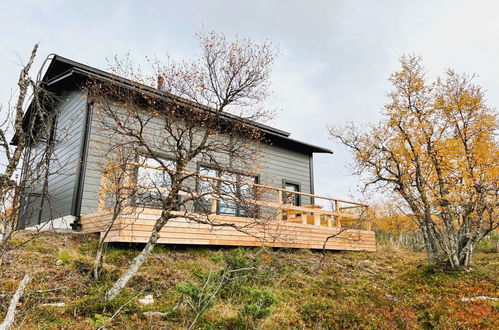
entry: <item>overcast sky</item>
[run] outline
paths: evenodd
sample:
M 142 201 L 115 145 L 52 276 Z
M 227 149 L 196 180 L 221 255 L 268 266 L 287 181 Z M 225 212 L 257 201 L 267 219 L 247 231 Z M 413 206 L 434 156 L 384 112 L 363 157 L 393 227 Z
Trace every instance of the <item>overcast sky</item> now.
M 430 77 L 442 73 L 445 68 L 452 68 L 460 72 L 478 73 L 477 82 L 485 88 L 490 105 L 496 108 L 499 102 L 499 25 L 497 1 L 291 1 L 238 1 L 234 0 L 220 1 L 61 1 L 16 1 L 0 1 L 0 100 L 4 105 L 17 81 L 20 59 L 26 59 L 34 43 L 39 42 L 40 47 L 36 70 L 48 54 L 55 53 L 104 70 L 107 66 L 106 58 L 130 52 L 136 61 L 142 61 L 146 55 L 161 55 L 167 53 L 178 59 L 195 55 L 197 44 L 193 35 L 202 28 L 262 40 L 268 38 L 277 45 L 282 53 L 276 64 L 273 79 L 273 95 L 268 104 L 281 110 L 271 125 L 292 133 L 291 137 L 334 150 L 334 155 L 315 155 L 315 168 L 316 193 L 339 198 L 347 198 L 354 195 L 359 182 L 349 174 L 350 157 L 346 151 L 328 139 L 325 124 L 340 124 L 350 120 L 362 123 L 376 122 L 390 87 L 387 81 L 388 75 L 397 68 L 399 55 L 406 53 L 416 53 L 422 55 Z

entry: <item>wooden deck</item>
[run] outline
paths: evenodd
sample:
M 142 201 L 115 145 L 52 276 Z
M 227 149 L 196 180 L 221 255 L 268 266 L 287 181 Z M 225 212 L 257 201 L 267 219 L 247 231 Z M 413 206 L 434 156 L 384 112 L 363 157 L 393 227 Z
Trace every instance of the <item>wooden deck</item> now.
M 246 184 L 253 187 L 255 198 L 243 201 L 261 211 L 257 218 L 226 216 L 218 214 L 218 203 L 230 197 L 214 190 L 202 196 L 212 204 L 210 214 L 171 212 L 177 217 L 170 219 L 160 232 L 160 243 L 171 244 L 236 246 L 259 246 L 337 250 L 357 250 L 376 251 L 375 234 L 370 229 L 370 220 L 367 216 L 367 205 L 355 202 L 342 200 L 253 183 Z M 106 241 L 111 242 L 124 242 L 147 243 L 156 220 L 162 214 L 160 209 L 127 206 L 113 222 Z M 107 194 L 117 186 L 104 172 L 100 193 L 98 213 L 81 215 L 79 225 L 81 232 L 100 233 L 107 231 L 113 218 L 111 210 L 107 209 Z M 313 200 L 313 205 L 292 205 L 293 195 L 306 196 Z M 210 181 L 215 188 L 220 182 L 237 183 L 234 181 L 201 175 L 196 173 L 195 178 Z M 128 199 L 127 189 L 136 192 L 137 185 L 132 179 L 122 186 Z M 197 192 L 183 192 L 178 195 L 185 197 L 199 197 Z M 132 166 L 145 166 L 139 164 L 131 163 Z M 140 186 L 141 190 L 152 188 Z
M 338 250 L 357 250 L 376 251 L 374 232 L 369 230 L 348 229 L 291 222 L 284 220 L 266 220 L 214 215 L 209 215 L 209 221 L 213 224 L 203 224 L 194 222 L 181 217 L 172 219 L 168 223 L 161 231 L 160 243 L 169 244 L 236 246 L 262 246 L 292 248 L 300 248 Z M 153 209 L 144 209 L 139 212 L 121 215 L 117 218 L 107 238 L 107 242 L 125 242 L 144 243 L 148 240 L 155 220 L 159 217 L 160 211 Z M 82 215 L 80 220 L 81 232 L 103 232 L 112 218 L 111 212 L 98 212 L 100 213 Z M 229 227 L 233 225 L 238 228 Z

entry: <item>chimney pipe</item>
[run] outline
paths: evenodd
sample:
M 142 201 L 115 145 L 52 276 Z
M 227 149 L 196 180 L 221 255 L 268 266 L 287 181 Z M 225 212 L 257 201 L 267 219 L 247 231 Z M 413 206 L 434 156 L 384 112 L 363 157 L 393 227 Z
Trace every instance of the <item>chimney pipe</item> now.
M 164 77 L 161 75 L 157 75 L 157 89 L 159 90 L 163 90 L 164 86 Z

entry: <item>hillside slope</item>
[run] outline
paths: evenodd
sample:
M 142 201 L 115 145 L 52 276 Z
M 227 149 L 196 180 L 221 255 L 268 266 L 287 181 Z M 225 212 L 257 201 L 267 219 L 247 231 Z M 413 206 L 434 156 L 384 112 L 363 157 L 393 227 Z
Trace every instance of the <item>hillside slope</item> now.
M 394 329 L 417 328 L 499 328 L 499 301 L 462 302 L 461 298 L 480 296 L 499 297 L 499 257 L 497 253 L 477 253 L 473 268 L 460 272 L 446 272 L 427 266 L 422 254 L 381 246 L 377 253 L 355 252 L 327 252 L 321 264 L 322 253 L 303 250 L 274 250 L 185 247 L 159 247 L 118 300 L 110 304 L 102 303 L 102 294 L 139 250 L 136 246 L 122 245 L 109 247 L 105 277 L 97 283 L 90 281 L 88 274 L 97 242 L 96 236 L 69 234 L 44 234 L 8 255 L 0 269 L 0 320 L 5 315 L 10 293 L 14 291 L 26 271 L 32 278 L 18 308 L 16 319 L 18 329 L 49 328 L 93 329 L 102 326 L 109 328 L 181 328 L 189 326 L 195 315 L 188 303 L 202 302 L 207 293 L 216 291 L 222 271 L 244 268 L 236 278 L 223 284 L 196 324 L 196 328 L 372 328 Z M 154 303 L 144 306 L 137 303 L 137 299 L 149 294 L 153 295 Z M 145 316 L 146 311 L 160 311 L 165 315 Z M 62 307 L 46 306 L 42 304 L 64 302 Z M 24 239 L 30 234 L 24 234 L 17 241 Z

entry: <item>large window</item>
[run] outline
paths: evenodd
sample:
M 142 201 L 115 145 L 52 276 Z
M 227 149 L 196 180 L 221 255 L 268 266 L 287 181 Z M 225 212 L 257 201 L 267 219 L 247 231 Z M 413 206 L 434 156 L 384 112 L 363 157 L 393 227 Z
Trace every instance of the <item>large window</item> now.
M 147 206 L 160 206 L 162 197 L 166 197 L 168 195 L 169 191 L 168 191 L 171 186 L 171 179 L 170 175 L 164 168 L 158 160 L 149 157 L 139 156 L 138 162 L 140 165 L 137 170 L 137 185 L 138 183 L 137 197 L 136 201 Z M 168 170 L 173 170 L 175 166 L 174 162 L 168 159 L 158 158 Z
M 212 169 L 206 166 L 200 166 L 199 173 L 204 176 L 217 177 L 224 180 L 212 180 L 204 178 L 199 178 L 198 183 L 198 192 L 205 194 L 209 194 L 215 189 L 218 195 L 224 196 L 217 203 L 217 214 L 232 216 L 239 216 L 243 217 L 248 216 L 254 217 L 257 213 L 257 206 L 243 202 L 246 200 L 255 200 L 255 187 L 251 184 L 258 183 L 258 177 L 241 174 L 228 171 L 220 171 Z M 207 198 L 202 198 L 197 204 L 197 211 L 205 213 L 211 213 L 211 200 Z

